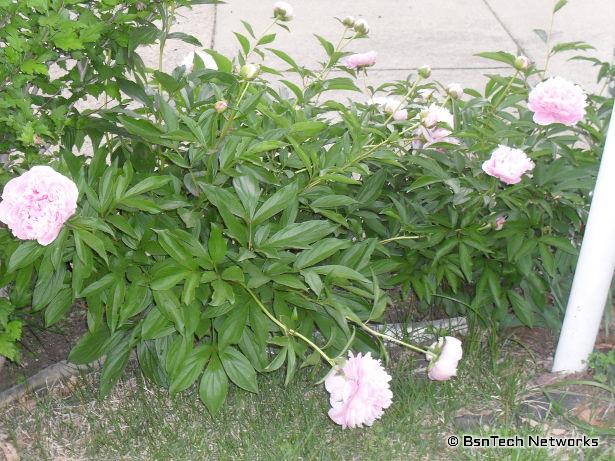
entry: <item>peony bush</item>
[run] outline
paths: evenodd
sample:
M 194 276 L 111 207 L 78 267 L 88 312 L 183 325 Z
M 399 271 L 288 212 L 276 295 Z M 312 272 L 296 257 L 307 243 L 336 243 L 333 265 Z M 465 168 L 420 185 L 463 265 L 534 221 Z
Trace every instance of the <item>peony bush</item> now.
M 12 151 L 1 178 L 3 192 L 0 210 L 0 284 L 10 292 L 0 305 L 0 354 L 17 360 L 15 346 L 21 322 L 40 315 L 48 326 L 60 321 L 78 299 L 86 302 L 88 330 L 68 356 L 73 363 L 90 363 L 104 358 L 100 388 L 105 396 L 121 375 L 134 351 L 144 376 L 175 394 L 197 385 L 199 397 L 212 414 L 222 407 L 231 384 L 250 392 L 258 392 L 258 374 L 285 368 L 287 384 L 302 366 L 320 371 L 331 402 L 330 418 L 344 428 L 371 426 L 393 402 L 389 376 L 379 358 L 388 360 L 385 343 L 391 342 L 428 357 L 428 378 L 441 382 L 455 376 L 462 354 L 461 341 L 448 335 L 428 347 L 411 344 L 381 332 L 396 286 L 422 310 L 436 307 L 490 329 L 513 324 L 558 326 L 613 100 L 602 95 L 586 95 L 579 86 L 531 65 L 526 58 L 501 51 L 480 54 L 511 65 L 511 76 L 491 75 L 483 91 L 430 80 L 431 68 L 424 66 L 406 80 L 361 89 L 357 78 L 377 61 L 377 51 L 367 50 L 368 21 L 341 18 L 339 46 L 319 36 L 325 57 L 321 70 L 309 70 L 272 45 L 277 37 L 270 27 L 289 27 L 295 19 L 292 6 L 282 1 L 272 6 L 272 25 L 259 36 L 248 23 L 238 37 L 241 52 L 233 59 L 199 46 L 195 38 L 171 30 L 176 7 L 190 2 L 170 2 L 129 4 L 134 18 L 147 18 L 151 37 L 139 43 L 158 42 L 162 54 L 167 39 L 180 38 L 197 47 L 171 74 L 145 67 L 132 43 L 120 72 L 105 76 L 103 107 L 79 112 L 61 127 L 54 154 Z M 73 155 L 87 137 L 93 146 L 90 158 Z M 596 61 L 600 68 L 599 79 L 610 83 L 614 69 Z M 354 41 L 365 52 L 343 52 Z M 262 63 L 265 55 L 279 63 L 278 69 Z M 71 89 L 76 74 L 65 79 Z

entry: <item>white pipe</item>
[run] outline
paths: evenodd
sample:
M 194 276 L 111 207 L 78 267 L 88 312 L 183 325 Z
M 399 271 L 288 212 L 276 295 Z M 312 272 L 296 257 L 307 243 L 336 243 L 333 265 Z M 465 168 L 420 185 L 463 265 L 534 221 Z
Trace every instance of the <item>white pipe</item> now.
M 584 370 L 587 366 L 587 360 L 594 347 L 615 267 L 615 214 L 613 208 L 615 197 L 615 112 L 612 112 L 605 145 L 594 191 L 589 215 L 563 324 L 556 352 L 552 371 L 573 373 Z

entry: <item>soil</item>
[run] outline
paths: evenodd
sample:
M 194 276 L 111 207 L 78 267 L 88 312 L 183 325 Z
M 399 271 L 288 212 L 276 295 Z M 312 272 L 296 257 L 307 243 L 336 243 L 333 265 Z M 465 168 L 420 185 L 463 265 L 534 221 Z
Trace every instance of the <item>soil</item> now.
M 7 361 L 0 372 L 0 392 L 24 381 L 41 370 L 62 360 L 66 360 L 71 349 L 79 338 L 87 331 L 86 318 L 86 311 L 80 305 L 76 305 L 70 311 L 66 318 L 46 330 L 35 320 L 30 324 L 24 326 L 21 346 L 22 356 L 19 364 Z

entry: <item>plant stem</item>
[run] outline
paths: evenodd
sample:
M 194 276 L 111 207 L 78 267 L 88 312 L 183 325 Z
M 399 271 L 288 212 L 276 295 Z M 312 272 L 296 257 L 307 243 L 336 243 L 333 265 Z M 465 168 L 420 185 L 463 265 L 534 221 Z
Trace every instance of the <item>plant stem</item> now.
M 382 240 L 378 243 L 383 244 L 384 244 L 399 240 L 403 240 L 418 239 L 422 237 L 420 236 L 396 236 L 398 237 L 394 237 L 387 239 Z
M 246 286 L 242 285 L 245 290 L 250 294 L 264 314 L 279 327 L 280 327 L 285 334 L 297 337 L 307 343 L 312 348 L 318 352 L 332 367 L 336 365 L 334 360 L 327 355 L 324 351 L 311 340 L 302 334 L 294 330 L 289 328 L 275 317 L 274 315 L 270 313 L 253 291 Z
M 400 340 L 384 333 L 379 332 L 369 327 L 365 323 L 355 321 L 354 323 L 358 324 L 359 326 L 367 332 L 373 335 L 381 338 L 387 341 L 393 342 L 397 344 L 401 345 L 422 354 L 429 355 L 431 354 L 431 352 Z M 347 317 L 348 320 L 352 321 L 353 320 Z
M 548 66 L 551 55 L 550 45 L 553 27 L 555 14 L 555 11 L 552 11 L 552 12 L 549 29 L 546 42 L 546 52 L 545 63 L 544 68 L 542 72 L 542 77 L 544 80 Z
M 508 92 L 513 82 L 517 77 L 520 71 L 516 70 L 514 75 L 509 80 L 507 85 L 502 92 L 498 98 L 498 99 L 492 106 L 492 111 L 496 111 L 495 110 L 503 100 Z
M 389 115 L 387 119 L 385 120 L 384 125 L 386 126 L 394 116 L 395 112 L 397 112 L 405 101 L 406 101 L 414 91 L 419 82 L 421 81 L 422 77 L 419 75 L 413 84 L 409 89 L 397 106 Z

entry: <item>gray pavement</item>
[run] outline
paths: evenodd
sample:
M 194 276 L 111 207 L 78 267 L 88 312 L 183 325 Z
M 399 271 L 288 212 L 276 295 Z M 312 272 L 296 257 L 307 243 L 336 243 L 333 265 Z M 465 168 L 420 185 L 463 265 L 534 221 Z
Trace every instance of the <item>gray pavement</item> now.
M 313 69 L 325 54 L 312 34 L 319 34 L 336 43 L 343 28 L 334 18 L 349 15 L 366 19 L 372 28 L 368 39 L 353 42 L 348 51 L 378 51 L 378 63 L 369 71 L 369 83 L 374 84 L 402 78 L 423 64 L 429 64 L 434 70 L 433 75 L 444 83 L 454 81 L 466 85 L 480 85 L 485 81 L 484 74 L 504 71 L 498 63 L 478 58 L 474 54 L 483 51 L 503 51 L 525 54 L 541 66 L 545 62 L 546 46 L 532 29 L 549 30 L 554 0 L 290 0 L 295 10 L 295 18 L 288 24 L 292 32 L 278 29 L 276 42 L 272 46 L 286 51 L 302 65 Z M 197 36 L 206 48 L 212 48 L 226 54 L 233 54 L 239 47 L 233 31 L 245 32 L 240 20 L 245 20 L 252 24 L 257 34 L 270 24 L 273 0 L 227 0 L 226 5 L 203 5 L 181 10 L 175 29 Z M 553 42 L 584 40 L 597 48 L 590 53 L 604 60 L 613 60 L 615 48 L 615 0 L 570 0 L 568 4 L 556 14 L 553 26 Z M 594 90 L 596 73 L 587 63 L 566 61 L 575 52 L 559 55 L 550 60 L 548 75 L 559 75 L 578 83 L 587 90 Z M 193 46 L 175 40 L 169 42 L 165 57 L 165 68 L 169 70 L 180 63 Z M 156 51 L 149 49 L 143 51 L 144 59 L 153 65 Z M 284 63 L 273 58 L 268 63 L 284 68 Z

